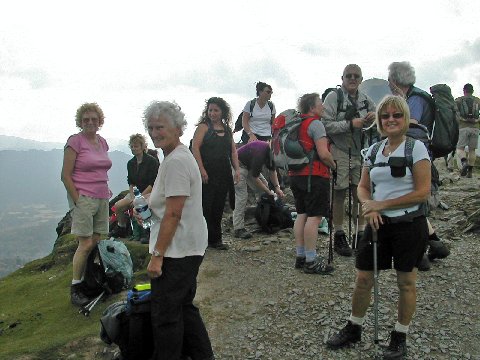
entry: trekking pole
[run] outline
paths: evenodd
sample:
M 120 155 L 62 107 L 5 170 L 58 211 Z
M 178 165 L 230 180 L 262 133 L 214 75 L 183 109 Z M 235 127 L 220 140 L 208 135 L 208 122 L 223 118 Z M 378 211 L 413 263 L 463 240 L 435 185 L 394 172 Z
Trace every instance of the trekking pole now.
M 351 169 L 352 171 L 351 164 L 351 149 L 349 146 L 348 161 L 348 172 L 349 180 L 348 201 L 348 206 L 349 226 L 349 230 L 348 235 L 350 246 L 352 243 L 352 178 Z
M 378 258 L 377 254 L 378 238 L 378 234 L 377 230 L 372 227 L 372 234 L 373 256 L 373 264 L 374 286 L 374 337 L 375 359 L 377 359 L 378 353 L 379 342 L 378 333 L 378 296 L 379 298 L 378 289 L 378 264 L 377 262 Z
M 357 206 L 356 222 L 355 231 L 355 235 L 354 240 L 352 243 L 352 249 L 356 249 L 358 245 L 358 235 L 359 217 L 360 208 L 360 204 L 358 201 Z
M 102 293 L 92 300 L 91 302 L 84 306 L 79 309 L 79 313 L 81 313 L 85 316 L 88 317 L 90 313 L 93 309 L 94 307 L 103 296 L 105 293 L 105 289 Z
M 329 230 L 329 245 L 328 260 L 328 264 L 331 264 L 333 261 L 333 213 L 334 191 L 334 184 L 336 184 L 336 170 L 332 171 L 332 175 L 330 187 L 330 201 L 329 218 L 328 222 Z M 335 160 L 335 164 L 337 165 L 337 163 Z

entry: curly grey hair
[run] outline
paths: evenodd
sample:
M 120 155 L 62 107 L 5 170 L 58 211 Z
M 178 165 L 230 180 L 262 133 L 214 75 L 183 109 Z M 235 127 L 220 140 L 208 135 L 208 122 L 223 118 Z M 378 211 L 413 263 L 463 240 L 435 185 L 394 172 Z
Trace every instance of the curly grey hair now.
M 177 103 L 173 102 L 163 101 L 152 101 L 149 105 L 145 110 L 143 114 L 143 123 L 146 131 L 148 131 L 148 121 L 153 118 L 157 118 L 162 115 L 166 117 L 170 121 L 171 125 L 180 129 L 180 136 L 182 136 L 185 129 L 187 125 L 187 121 L 185 119 L 185 114 L 181 111 L 181 107 Z
M 394 62 L 390 64 L 388 68 L 389 74 L 388 78 L 396 84 L 402 86 L 410 86 L 414 84 L 416 80 L 415 71 L 408 61 L 404 61 L 402 62 Z

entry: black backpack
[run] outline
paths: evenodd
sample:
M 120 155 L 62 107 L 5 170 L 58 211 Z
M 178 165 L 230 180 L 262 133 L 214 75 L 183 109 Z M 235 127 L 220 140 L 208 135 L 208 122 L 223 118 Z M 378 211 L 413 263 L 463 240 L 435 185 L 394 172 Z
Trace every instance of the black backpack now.
M 424 98 L 431 107 L 433 115 L 433 122 L 430 124 L 426 124 L 431 136 L 430 140 L 429 149 L 434 159 L 443 157 L 455 150 L 458 141 L 459 133 L 459 127 L 457 119 L 457 106 L 453 97 L 449 86 L 445 84 L 437 84 L 430 87 L 431 96 L 424 91 L 415 87 L 407 94 L 407 97 L 414 95 Z
M 122 360 L 149 360 L 152 356 L 154 350 L 154 346 L 151 319 L 151 309 L 150 290 L 137 290 L 135 287 L 127 292 L 127 300 L 115 303 L 109 306 L 104 312 L 100 320 L 101 324 L 100 338 L 107 344 L 117 344 L 120 350 Z
M 469 118 L 478 119 L 479 117 L 479 104 L 475 102 L 473 96 L 465 96 L 460 99 L 462 100 L 457 103 L 458 104 L 458 108 L 460 113 L 460 116 L 465 119 Z
M 294 224 L 291 213 L 293 211 L 279 199 L 275 200 L 273 195 L 266 194 L 262 194 L 255 210 L 255 219 L 263 231 L 269 234 L 273 234 L 279 230 L 287 228 L 292 228 Z
M 243 117 L 243 110 L 238 116 L 236 122 L 235 121 L 235 126 L 233 131 L 234 133 L 243 129 L 242 119 Z M 255 105 L 257 99 L 252 99 L 250 102 L 250 117 L 252 117 L 253 109 Z M 272 116 L 273 114 L 273 105 L 272 101 L 268 100 L 267 103 L 271 111 Z

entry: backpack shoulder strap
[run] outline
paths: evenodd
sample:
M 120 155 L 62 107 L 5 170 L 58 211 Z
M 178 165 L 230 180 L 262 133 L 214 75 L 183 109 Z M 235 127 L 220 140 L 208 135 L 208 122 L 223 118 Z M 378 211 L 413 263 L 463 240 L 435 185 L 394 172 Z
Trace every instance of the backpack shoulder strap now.
M 269 100 L 268 99 L 267 103 L 271 111 L 272 116 L 273 114 L 273 102 Z
M 345 110 L 343 106 L 344 98 L 344 96 L 343 91 L 341 87 L 337 87 L 335 90 L 337 95 L 337 114 L 340 112 L 345 112 Z
M 250 117 L 254 116 L 253 115 L 253 111 L 256 101 L 256 99 L 252 99 L 250 102 Z
M 375 162 L 377 154 L 382 143 L 382 141 L 378 141 L 380 142 L 375 143 L 373 147 L 370 155 L 369 158 L 371 165 L 370 164 L 370 169 L 374 167 L 375 167 Z
M 413 173 L 413 149 L 415 145 L 415 139 L 412 138 L 407 136 L 405 144 L 404 155 L 406 159 L 407 165 L 412 173 Z

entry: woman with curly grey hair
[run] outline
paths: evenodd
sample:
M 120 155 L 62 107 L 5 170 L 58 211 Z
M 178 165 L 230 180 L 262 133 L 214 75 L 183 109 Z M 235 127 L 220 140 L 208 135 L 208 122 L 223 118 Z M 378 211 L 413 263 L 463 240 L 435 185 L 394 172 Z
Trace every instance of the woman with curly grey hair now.
M 151 280 L 151 314 L 154 344 L 154 354 L 152 359 L 159 360 L 181 359 L 183 356 L 201 360 L 210 360 L 214 358 L 209 337 L 198 308 L 193 304 L 197 286 L 197 276 L 207 245 L 207 225 L 202 213 L 202 180 L 199 168 L 190 150 L 180 142 L 180 138 L 187 123 L 184 114 L 176 103 L 155 101 L 148 106 L 144 113 L 144 124 L 155 146 L 163 150 L 164 158 L 160 166 L 149 200 L 149 206 L 154 216 L 158 219 L 151 228 L 149 251 L 151 255 L 147 270 Z
M 108 200 L 112 196 L 107 184 L 108 178 L 107 171 L 111 168 L 112 163 L 108 155 L 108 145 L 105 139 L 97 134 L 104 122 L 104 115 L 97 103 L 85 103 L 77 109 L 75 120 L 80 132 L 69 137 L 65 146 L 61 179 L 67 191 L 67 196 L 72 213 L 72 221 L 71 232 L 77 236 L 78 246 L 73 259 L 73 277 L 71 287 L 71 301 L 73 305 L 82 306 L 88 303 L 90 299 L 85 294 L 85 289 L 82 282 L 88 256 L 99 240 L 101 235 L 108 233 L 109 228 L 108 219 L 109 215 Z

